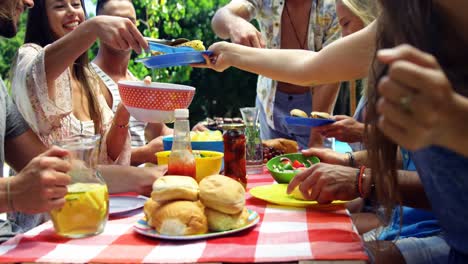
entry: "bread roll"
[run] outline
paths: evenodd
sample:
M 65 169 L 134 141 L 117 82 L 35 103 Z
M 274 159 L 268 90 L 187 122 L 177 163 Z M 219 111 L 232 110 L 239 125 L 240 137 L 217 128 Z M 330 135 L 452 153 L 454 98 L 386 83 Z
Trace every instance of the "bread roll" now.
M 295 117 L 299 117 L 308 118 L 308 115 L 302 110 L 298 109 L 294 109 L 290 111 L 290 115 Z
M 296 187 L 289 195 L 294 198 L 298 200 L 305 200 L 305 199 L 302 193 L 299 189 L 299 186 L 296 186 Z
M 277 139 L 263 140 L 262 143 L 264 146 L 271 147 L 277 150 L 281 151 L 286 154 L 291 153 L 297 153 L 299 148 L 298 149 L 298 144 L 296 141 L 283 138 L 275 138 Z
M 190 201 L 173 201 L 160 206 L 152 215 L 152 223 L 157 232 L 164 235 L 177 236 L 203 234 L 207 232 L 208 228 L 207 223 L 207 219 L 204 213 L 204 206 L 198 201 L 194 202 Z
M 225 231 L 240 228 L 247 225 L 249 216 L 248 210 L 244 206 L 244 208 L 240 213 L 234 214 L 226 214 L 209 208 L 205 208 L 205 214 L 207 218 L 208 223 L 208 227 L 210 231 L 216 231 L 214 232 Z
M 217 210 L 224 213 L 231 214 L 236 214 L 242 211 L 245 205 L 245 191 L 242 185 L 238 182 L 228 177 L 221 175 L 213 175 L 204 178 L 200 183 L 200 199 L 205 206 L 212 209 Z
M 192 177 L 184 176 L 164 176 L 156 180 L 153 184 L 153 190 L 151 194 L 152 199 L 158 202 L 164 201 L 177 200 L 185 200 L 194 201 L 198 200 L 199 187 L 196 181 Z
M 154 227 L 153 222 L 152 224 L 153 214 L 161 205 L 162 204 L 155 201 L 152 199 L 147 199 L 147 200 L 144 205 L 143 211 L 145 215 L 145 217 L 149 226 Z
M 327 119 L 331 119 L 331 115 L 329 113 L 323 112 L 322 112 L 315 111 L 311 112 L 311 118 Z

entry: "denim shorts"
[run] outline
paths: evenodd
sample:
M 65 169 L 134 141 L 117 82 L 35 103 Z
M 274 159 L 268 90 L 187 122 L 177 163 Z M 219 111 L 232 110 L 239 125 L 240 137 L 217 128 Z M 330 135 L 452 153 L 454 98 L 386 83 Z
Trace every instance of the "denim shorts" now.
M 421 263 L 432 264 L 447 263 L 449 259 L 450 248 L 441 235 L 433 236 L 421 238 L 410 237 L 396 240 L 395 244 L 399 250 L 406 262 L 410 264 L 416 263 L 417 264 Z
M 417 237 L 400 238 L 393 241 L 395 245 L 399 250 L 407 264 L 419 263 L 423 264 L 424 263 L 432 264 L 447 263 L 449 259 L 450 248 L 441 234 L 434 236 L 430 236 L 421 238 Z M 384 227 L 379 227 L 363 234 L 362 236 L 364 241 L 368 242 L 377 240 Z M 372 261 L 371 253 L 368 251 L 370 257 Z

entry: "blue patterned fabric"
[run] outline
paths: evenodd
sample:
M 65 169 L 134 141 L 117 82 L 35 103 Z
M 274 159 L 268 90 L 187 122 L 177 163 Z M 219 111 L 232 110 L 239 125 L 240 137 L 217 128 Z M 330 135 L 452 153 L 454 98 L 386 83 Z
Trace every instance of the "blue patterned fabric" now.
M 438 220 L 445 234 L 447 243 L 451 246 L 450 263 L 468 263 L 468 225 L 467 221 L 468 217 L 468 158 L 441 147 L 432 146 L 413 153 L 413 158 L 428 198 L 432 204 L 432 209 Z
M 378 240 L 393 240 L 397 238 L 401 238 L 414 237 L 419 238 L 437 235 L 440 233 L 441 229 L 433 213 L 429 211 L 421 210 L 404 206 L 402 208 L 403 218 L 403 222 L 400 229 L 400 206 L 394 209 L 390 224 L 386 227 L 380 235 Z M 412 154 L 404 149 L 401 149 L 401 153 L 403 158 L 403 170 L 414 171 L 417 170 L 412 160 Z

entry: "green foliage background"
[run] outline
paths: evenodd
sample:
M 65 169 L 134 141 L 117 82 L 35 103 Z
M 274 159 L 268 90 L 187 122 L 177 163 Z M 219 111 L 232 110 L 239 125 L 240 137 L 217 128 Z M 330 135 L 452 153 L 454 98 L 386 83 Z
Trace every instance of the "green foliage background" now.
M 7 39 L 0 37 L 0 75 L 8 87 L 9 87 L 10 70 L 12 61 L 16 53 L 19 48 L 23 43 L 25 33 L 26 15 L 23 14 L 20 21 L 21 25 L 16 37 L 11 39 Z
M 194 69 L 189 66 L 155 70 L 148 69 L 142 63 L 136 63 L 132 60 L 129 67 L 133 74 L 141 78 L 148 75 L 152 75 L 154 81 L 166 82 L 190 85 L 196 88 L 196 94 L 190 107 L 192 125 L 207 117 L 219 116 L 232 117 L 240 116 L 238 108 L 246 106 L 253 106 L 255 102 L 256 75 L 251 74 L 232 68 L 222 73 L 217 72 L 207 69 Z M 182 37 L 190 39 L 202 39 L 206 47 L 219 40 L 214 34 L 211 28 L 211 19 L 218 8 L 226 4 L 230 0 L 133 0 L 137 12 L 138 22 L 138 27 L 143 34 L 148 37 L 169 39 Z M 18 35 L 14 38 L 9 40 L 1 39 L 0 44 L 0 75 L 7 83 L 11 62 L 17 50 L 23 44 L 26 21 L 27 16 L 23 15 Z M 89 53 L 92 59 L 97 52 L 97 45 L 93 45 Z M 89 14 L 94 14 L 94 10 L 87 10 Z M 137 58 L 136 53 L 132 58 Z
M 221 73 L 206 69 L 194 69 L 190 67 L 177 67 L 173 68 L 155 70 L 151 72 L 153 79 L 158 81 L 192 85 L 197 88 L 195 96 L 190 108 L 192 124 L 207 117 L 220 116 L 232 117 L 240 115 L 238 108 L 246 106 L 253 106 L 255 102 L 256 75 L 250 74 L 233 68 Z M 180 37 L 203 40 L 206 47 L 219 40 L 214 34 L 211 28 L 211 20 L 217 9 L 229 2 L 229 0 L 187 0 L 183 1 L 169 0 L 140 0 L 134 2 L 139 20 L 139 29 L 146 36 L 157 38 L 170 39 Z M 141 78 L 151 73 L 140 64 L 132 62 L 129 68 Z

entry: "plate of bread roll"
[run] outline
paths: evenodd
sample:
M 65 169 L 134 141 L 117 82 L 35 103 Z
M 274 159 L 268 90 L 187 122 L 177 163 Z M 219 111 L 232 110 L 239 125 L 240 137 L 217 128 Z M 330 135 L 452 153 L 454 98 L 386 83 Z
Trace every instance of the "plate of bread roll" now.
M 198 183 L 192 178 L 187 176 L 164 176 L 154 182 L 151 198 L 147 200 L 144 206 L 145 217 L 134 224 L 134 231 L 140 234 L 154 238 L 174 240 L 188 240 L 203 239 L 227 235 L 251 228 L 259 222 L 259 214 L 245 207 L 245 190 L 240 183 L 228 177 L 221 175 L 212 175 L 205 178 Z
M 323 112 L 319 112 L 315 111 L 311 112 L 310 117 L 303 111 L 299 109 L 294 109 L 290 111 L 290 116 L 285 116 L 285 120 L 288 125 L 297 126 L 317 127 L 333 123 L 335 121 L 330 114 Z

